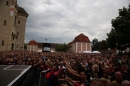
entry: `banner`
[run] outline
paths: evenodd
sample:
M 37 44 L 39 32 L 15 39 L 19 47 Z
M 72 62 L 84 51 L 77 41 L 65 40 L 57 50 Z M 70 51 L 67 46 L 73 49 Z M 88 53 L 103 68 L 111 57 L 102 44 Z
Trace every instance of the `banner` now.
M 10 16 L 13 16 L 14 10 L 14 6 L 11 6 L 10 9 Z

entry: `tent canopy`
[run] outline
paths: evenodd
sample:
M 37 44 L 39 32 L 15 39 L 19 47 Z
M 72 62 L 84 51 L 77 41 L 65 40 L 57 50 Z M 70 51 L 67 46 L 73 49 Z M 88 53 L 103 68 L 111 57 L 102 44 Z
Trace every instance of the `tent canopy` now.
M 83 53 L 102 53 L 98 51 L 92 51 L 94 52 L 88 51 L 83 51 Z

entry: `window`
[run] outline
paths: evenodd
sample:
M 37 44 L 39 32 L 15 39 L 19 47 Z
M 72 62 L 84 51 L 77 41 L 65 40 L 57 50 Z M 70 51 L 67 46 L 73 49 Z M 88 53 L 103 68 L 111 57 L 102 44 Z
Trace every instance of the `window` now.
M 16 35 L 13 35 L 12 40 L 14 40 L 15 36 Z
M 12 31 L 12 37 L 14 35 Z
M 2 46 L 4 46 L 4 41 L 2 39 Z
M 11 35 L 13 41 L 14 39 L 14 33 L 12 31 L 12 37 Z
M 7 22 L 5 19 L 4 22 L 5 27 Z
M 19 36 L 19 32 L 17 32 L 17 36 Z
M 14 3 L 14 0 L 11 1 L 13 6 Z
M 16 15 L 14 21 L 14 27 L 16 23 Z
M 20 21 L 18 21 L 18 24 L 20 24 Z
M 18 44 L 16 46 L 18 49 Z
M 6 2 L 7 7 L 9 4 L 8 0 Z

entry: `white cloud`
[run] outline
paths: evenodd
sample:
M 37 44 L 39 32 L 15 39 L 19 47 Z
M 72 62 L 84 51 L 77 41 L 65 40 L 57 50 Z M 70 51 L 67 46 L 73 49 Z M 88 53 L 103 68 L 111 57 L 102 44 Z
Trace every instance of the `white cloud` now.
M 105 39 L 107 38 L 106 33 L 108 33 L 111 29 L 111 20 L 116 17 L 118 16 L 118 9 L 122 9 L 124 5 L 127 8 L 130 1 L 128 0 L 18 0 L 18 5 L 22 7 L 26 10 L 29 15 L 28 20 L 27 18 L 27 23 L 25 37 L 26 42 L 31 40 L 34 38 L 36 39 L 34 40 L 41 42 L 45 42 L 45 39 L 48 39 L 48 42 L 57 43 L 67 43 L 71 42 L 74 38 L 75 37 L 81 33 L 83 33 L 87 36 L 88 36 L 91 41 L 95 38 L 96 38 L 100 41 Z

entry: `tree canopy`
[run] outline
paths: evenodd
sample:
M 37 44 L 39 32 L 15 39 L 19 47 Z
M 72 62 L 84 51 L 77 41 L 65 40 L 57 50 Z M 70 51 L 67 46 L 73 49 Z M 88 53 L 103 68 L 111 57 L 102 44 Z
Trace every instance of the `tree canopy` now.
M 68 51 L 69 48 L 67 44 L 63 43 L 65 44 L 60 44 L 56 47 L 56 51 L 61 51 L 65 52 Z
M 99 48 L 98 43 L 98 38 L 97 40 L 96 38 L 92 40 L 92 50 L 98 50 L 99 49 L 98 46 Z
M 99 50 L 97 51 L 107 50 L 108 48 L 108 44 L 106 40 L 98 41 L 97 37 L 96 39 L 95 37 L 92 41 L 92 50 L 94 51 Z
M 116 47 L 116 44 L 121 45 L 119 46 L 124 45 L 125 45 L 130 43 L 130 6 L 129 4 L 128 8 L 123 7 L 122 9 L 119 9 L 119 16 L 117 16 L 114 20 L 113 18 L 111 22 L 112 26 L 112 28 L 110 32 L 111 33 L 107 33 L 108 39 L 107 37 L 108 45 L 113 48 Z
M 115 38 L 117 38 L 115 30 L 112 28 L 110 32 L 111 33 L 107 33 L 108 38 L 106 39 L 108 44 L 108 47 L 113 49 L 113 47 L 114 49 L 117 42 L 117 39 Z

